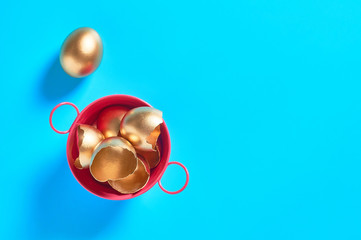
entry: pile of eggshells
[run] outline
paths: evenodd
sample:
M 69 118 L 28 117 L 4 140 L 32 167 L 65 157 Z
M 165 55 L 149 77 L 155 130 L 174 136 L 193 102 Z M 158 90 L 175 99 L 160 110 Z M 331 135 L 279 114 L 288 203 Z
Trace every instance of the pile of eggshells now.
M 121 193 L 126 194 L 134 193 L 142 189 L 147 183 L 150 177 L 150 170 L 158 165 L 160 158 L 160 154 L 157 144 L 157 140 L 161 132 L 160 127 L 163 122 L 161 111 L 150 107 L 140 107 L 129 110 L 121 106 L 112 106 L 102 110 L 97 119 L 96 123 L 93 125 L 80 124 L 77 128 L 77 143 L 79 151 L 79 155 L 74 162 L 75 167 L 84 171 L 89 170 L 94 179 L 100 182 L 109 184 L 112 188 Z

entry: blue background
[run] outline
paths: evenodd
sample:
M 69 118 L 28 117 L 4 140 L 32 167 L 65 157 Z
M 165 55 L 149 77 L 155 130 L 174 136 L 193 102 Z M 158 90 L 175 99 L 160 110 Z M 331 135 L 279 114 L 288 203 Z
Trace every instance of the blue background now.
M 1 168 L 0 231 L 2 239 L 276 239 L 361 239 L 361 70 L 361 5 L 359 1 L 326 0 L 156 1 L 65 1 L 3 1 L 0 5 L 0 40 Z M 190 171 L 189 187 L 179 195 L 167 195 L 156 186 L 140 197 L 126 201 L 109 201 L 94 196 L 81 187 L 72 176 L 67 164 L 65 152 L 67 136 L 54 133 L 49 126 L 48 117 L 52 107 L 63 101 L 73 101 L 81 110 L 93 101 L 108 94 L 129 94 L 143 99 L 162 111 L 169 127 L 172 141 L 171 160 L 183 162 Z M 58 61 L 59 50 L 64 39 L 73 30 L 84 25 L 98 30 L 104 44 L 104 57 L 98 70 L 86 79 L 79 80 L 68 77 L 62 70 Z M 180 167 L 170 166 L 161 180 L 167 189 L 176 190 L 185 182 L 185 175 Z M 54 115 L 54 124 L 60 129 L 67 130 L 76 116 L 72 107 L 62 107 Z

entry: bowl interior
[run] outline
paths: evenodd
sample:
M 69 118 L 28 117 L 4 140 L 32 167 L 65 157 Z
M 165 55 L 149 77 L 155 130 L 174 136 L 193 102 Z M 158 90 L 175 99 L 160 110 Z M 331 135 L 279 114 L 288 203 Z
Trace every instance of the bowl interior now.
M 77 126 L 80 124 L 86 124 L 91 125 L 95 124 L 99 114 L 104 108 L 117 105 L 130 109 L 143 106 L 150 106 L 149 104 L 137 98 L 126 95 L 113 95 L 101 98 L 88 105 L 79 115 L 74 122 L 69 133 L 67 145 L 67 157 L 70 168 L 74 176 L 83 187 L 95 195 L 108 199 L 115 200 L 123 200 L 136 197 L 146 192 L 157 183 L 165 171 L 170 155 L 170 142 L 169 133 L 165 123 L 161 124 L 161 133 L 158 139 L 158 144 L 161 160 L 157 167 L 153 168 L 151 171 L 150 178 L 146 186 L 141 190 L 132 194 L 122 194 L 116 191 L 106 183 L 102 183 L 97 181 L 92 177 L 88 168 L 80 170 L 74 166 L 74 162 L 79 154 L 77 144 Z

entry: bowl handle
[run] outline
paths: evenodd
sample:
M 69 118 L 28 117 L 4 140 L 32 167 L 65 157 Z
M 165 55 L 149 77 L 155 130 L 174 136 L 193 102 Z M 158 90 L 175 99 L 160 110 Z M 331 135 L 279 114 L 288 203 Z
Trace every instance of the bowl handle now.
M 79 110 L 75 104 L 68 102 L 64 102 L 60 103 L 54 107 L 50 114 L 49 120 L 51 128 L 57 133 L 62 134 L 64 134 L 69 133 L 70 129 L 66 131 L 60 131 L 56 129 L 53 125 L 52 120 L 53 115 L 56 109 L 60 107 L 61 106 L 65 105 L 69 105 L 73 107 L 74 107 L 77 112 L 77 117 L 79 114 Z
M 174 162 L 176 161 L 172 162 L 169 162 L 167 165 L 167 167 L 172 164 L 175 164 L 181 166 L 184 170 L 186 174 L 186 181 L 183 187 L 180 189 L 176 191 L 169 191 L 164 188 L 161 183 L 161 180 L 158 181 L 158 184 L 161 189 L 162 190 L 166 193 L 171 194 L 177 194 L 181 192 L 187 187 L 189 180 L 189 173 L 186 167 L 182 164 L 178 162 Z

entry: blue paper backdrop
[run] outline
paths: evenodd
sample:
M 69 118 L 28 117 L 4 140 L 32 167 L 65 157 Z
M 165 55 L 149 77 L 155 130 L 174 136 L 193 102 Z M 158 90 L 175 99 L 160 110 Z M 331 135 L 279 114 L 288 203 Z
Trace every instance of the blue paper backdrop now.
M 257 239 L 361 239 L 361 233 L 361 5 L 360 1 L 338 0 L 325 0 L 157 1 L 1 1 L 0 6 L 0 34 L 1 170 L 0 229 L 1 239 Z M 53 133 L 47 120 L 51 109 L 59 102 L 72 101 L 82 109 L 94 100 L 109 94 L 129 94 L 143 99 L 162 111 L 170 131 L 172 142 L 171 160 L 183 162 L 191 172 L 189 186 L 182 194 L 172 196 L 165 194 L 156 186 L 144 195 L 128 201 L 109 201 L 94 196 L 81 187 L 72 176 L 66 161 L 66 136 Z M 66 76 L 58 62 L 59 49 L 67 34 L 81 26 L 90 26 L 98 31 L 104 42 L 104 57 L 99 69 L 89 77 L 80 81 Z M 180 167 L 172 166 L 165 173 L 163 183 L 167 189 L 176 190 L 185 182 L 185 175 Z M 54 124 L 65 131 L 76 115 L 71 107 L 63 107 L 54 114 Z

